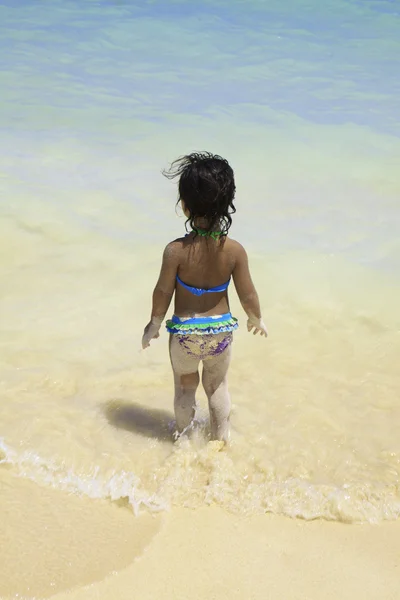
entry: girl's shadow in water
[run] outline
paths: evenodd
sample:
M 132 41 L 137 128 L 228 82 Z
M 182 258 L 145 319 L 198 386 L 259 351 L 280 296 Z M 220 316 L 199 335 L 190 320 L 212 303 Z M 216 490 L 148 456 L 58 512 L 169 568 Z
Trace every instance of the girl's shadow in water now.
M 170 424 L 174 419 L 174 415 L 164 410 L 149 408 L 120 399 L 116 399 L 107 402 L 104 408 L 105 415 L 110 425 L 122 429 L 148 437 L 156 438 L 162 441 L 168 441 L 173 442 L 172 434 Z

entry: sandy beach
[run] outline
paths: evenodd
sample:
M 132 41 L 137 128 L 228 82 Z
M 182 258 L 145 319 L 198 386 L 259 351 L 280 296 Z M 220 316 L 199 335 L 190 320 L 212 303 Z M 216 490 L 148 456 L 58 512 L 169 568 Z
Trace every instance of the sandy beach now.
M 25 493 L 26 510 L 21 511 L 21 504 L 2 494 L 2 514 L 7 514 L 7 521 L 1 520 L 0 530 L 2 542 L 0 554 L 2 569 L 0 592 L 2 598 L 53 598 L 59 600 L 83 600 L 136 599 L 197 600 L 233 598 L 240 600 L 286 599 L 291 600 L 397 600 L 400 596 L 400 523 L 382 523 L 378 525 L 349 525 L 319 520 L 310 522 L 267 514 L 244 518 L 233 515 L 212 506 L 197 510 L 177 509 L 162 515 L 140 515 L 135 518 L 128 507 L 64 495 L 26 482 L 17 482 L 20 500 Z

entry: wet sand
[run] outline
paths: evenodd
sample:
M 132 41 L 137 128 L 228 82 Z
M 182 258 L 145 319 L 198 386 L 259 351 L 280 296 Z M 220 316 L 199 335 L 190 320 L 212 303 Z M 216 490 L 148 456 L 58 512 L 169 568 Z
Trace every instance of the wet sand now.
M 126 505 L 67 495 L 3 473 L 1 482 L 3 518 L 1 522 L 1 597 L 55 598 L 59 600 L 154 599 L 195 600 L 228 598 L 245 599 L 328 600 L 332 599 L 395 600 L 399 599 L 400 563 L 400 522 L 385 522 L 378 525 L 349 525 L 319 520 L 310 522 L 267 514 L 248 517 L 233 515 L 215 507 L 196 509 L 175 509 L 168 513 L 135 517 Z

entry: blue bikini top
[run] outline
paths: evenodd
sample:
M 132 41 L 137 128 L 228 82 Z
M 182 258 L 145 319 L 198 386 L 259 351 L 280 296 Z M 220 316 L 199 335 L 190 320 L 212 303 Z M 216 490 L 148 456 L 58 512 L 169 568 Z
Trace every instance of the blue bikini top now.
M 197 296 L 200 296 L 206 293 L 214 293 L 226 291 L 230 283 L 230 279 L 225 283 L 221 285 L 211 288 L 207 289 L 197 288 L 190 286 L 186 284 L 180 279 L 178 275 L 176 277 L 177 282 L 188 291 Z

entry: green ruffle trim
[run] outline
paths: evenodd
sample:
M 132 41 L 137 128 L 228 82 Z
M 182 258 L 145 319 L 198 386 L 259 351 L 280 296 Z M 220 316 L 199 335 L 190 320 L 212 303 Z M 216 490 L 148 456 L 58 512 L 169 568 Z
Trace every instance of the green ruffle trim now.
M 166 321 L 166 328 L 169 333 L 178 333 L 184 335 L 196 334 L 199 335 L 215 334 L 225 332 L 231 332 L 238 328 L 238 320 L 233 317 L 223 321 L 218 321 L 206 323 L 196 324 L 175 323 L 171 320 Z

